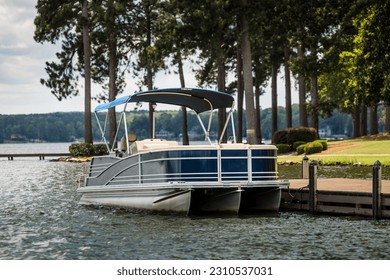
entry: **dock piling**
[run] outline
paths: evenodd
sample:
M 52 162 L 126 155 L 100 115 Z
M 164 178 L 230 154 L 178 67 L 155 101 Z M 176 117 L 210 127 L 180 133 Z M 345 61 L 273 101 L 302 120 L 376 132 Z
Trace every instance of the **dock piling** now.
M 377 160 L 374 164 L 373 168 L 373 172 L 372 193 L 372 211 L 373 219 L 380 219 L 381 217 L 381 199 L 382 179 L 382 166 L 379 160 Z
M 309 206 L 309 210 L 313 215 L 316 211 L 317 205 L 317 162 L 314 160 L 310 162 L 309 169 L 309 200 L 308 202 Z
M 309 177 L 309 158 L 305 155 L 302 159 L 302 179 L 308 179 Z

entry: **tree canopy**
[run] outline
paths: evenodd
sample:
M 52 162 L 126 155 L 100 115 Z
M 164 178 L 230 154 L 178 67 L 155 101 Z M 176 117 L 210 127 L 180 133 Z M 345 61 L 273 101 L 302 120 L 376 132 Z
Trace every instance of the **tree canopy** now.
M 367 133 L 367 117 L 371 116 L 370 133 L 376 133 L 381 120 L 386 123 L 385 130 L 390 130 L 390 11 L 390 0 L 377 1 L 363 0 L 345 1 L 341 0 L 299 1 L 288 0 L 270 1 L 243 0 L 239 1 L 221 0 L 180 1 L 176 0 L 149 0 L 125 1 L 121 0 L 79 1 L 74 0 L 60 1 L 37 0 L 37 10 L 35 40 L 39 42 L 61 43 L 61 50 L 57 54 L 57 60 L 45 63 L 48 77 L 41 80 L 59 100 L 78 94 L 78 77 L 86 77 L 88 70 L 93 81 L 108 90 L 102 95 L 94 94 L 95 98 L 112 100 L 124 87 L 127 74 L 138 78 L 139 89 L 160 87 L 154 81 L 156 73 L 175 67 L 180 70 L 189 59 L 196 64 L 195 71 L 199 85 L 213 88 L 240 96 L 243 91 L 245 101 L 239 100 L 237 109 L 241 111 L 246 103 L 247 118 L 238 117 L 245 122 L 247 135 L 252 143 L 261 141 L 261 120 L 259 98 L 271 77 L 274 82 L 281 70 L 285 69 L 286 93 L 291 86 L 290 73 L 299 81 L 300 107 L 300 123 L 292 123 L 291 97 L 286 95 L 287 121 L 288 125 L 307 125 L 306 110 L 311 121 L 310 125 L 319 129 L 319 117 L 330 115 L 336 109 L 353 115 L 354 137 Z M 278 103 L 273 102 L 272 132 L 278 129 Z M 86 55 L 86 43 L 91 49 L 91 69 L 87 70 Z M 376 115 L 378 105 L 383 105 L 387 108 L 381 116 Z M 277 97 L 279 90 L 272 81 L 273 100 Z M 87 29 L 90 40 L 86 42 L 85 31 Z M 182 86 L 185 80 L 182 74 L 180 79 Z

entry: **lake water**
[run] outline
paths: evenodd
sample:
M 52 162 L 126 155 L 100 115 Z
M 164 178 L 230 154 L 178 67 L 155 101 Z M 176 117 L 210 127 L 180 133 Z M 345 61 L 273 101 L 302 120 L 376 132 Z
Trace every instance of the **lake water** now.
M 296 212 L 282 212 L 273 216 L 186 217 L 169 215 L 156 215 L 96 207 L 87 207 L 78 205 L 79 195 L 76 191 L 79 177 L 83 174 L 87 164 L 77 163 L 53 162 L 36 158 L 16 158 L 12 161 L 0 157 L 0 259 L 134 259 L 299 259 L 390 259 L 390 239 L 388 235 L 390 228 L 390 220 L 377 221 L 352 217 L 317 216 Z M 45 151 L 67 152 L 67 144 L 0 144 L 0 153 Z

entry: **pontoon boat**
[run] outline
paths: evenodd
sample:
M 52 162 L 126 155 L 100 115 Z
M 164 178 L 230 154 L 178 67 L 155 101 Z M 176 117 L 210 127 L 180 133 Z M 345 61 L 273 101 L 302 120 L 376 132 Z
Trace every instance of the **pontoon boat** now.
M 236 143 L 233 135 L 231 143 L 222 143 L 222 135 L 218 142 L 213 142 L 209 137 L 213 110 L 230 108 L 222 134 L 226 133 L 228 122 L 232 124 L 232 133 L 234 134 L 233 110 L 234 106 L 234 99 L 231 95 L 217 91 L 201 89 L 159 89 L 137 93 L 119 98 L 109 103 L 96 106 L 95 113 L 103 136 L 105 131 L 100 124 L 99 113 L 120 105 L 124 106 L 118 128 L 123 127 L 125 131 L 121 142 L 124 147 L 117 149 L 104 141 L 110 151 L 109 155 L 94 157 L 91 162 L 84 186 L 78 190 L 81 194 L 80 204 L 89 205 L 104 205 L 114 207 L 137 209 L 156 212 L 173 212 L 194 215 L 206 213 L 228 213 L 233 214 L 260 213 L 266 211 L 278 211 L 281 197 L 281 189 L 288 187 L 288 181 L 278 180 L 277 165 L 277 148 L 273 145 L 255 145 Z M 204 132 L 207 145 L 182 145 L 174 141 L 159 139 L 137 140 L 136 135 L 128 133 L 126 124 L 127 104 L 140 102 L 162 103 L 188 107 L 195 112 Z M 198 115 L 207 111 L 210 113 L 207 129 Z

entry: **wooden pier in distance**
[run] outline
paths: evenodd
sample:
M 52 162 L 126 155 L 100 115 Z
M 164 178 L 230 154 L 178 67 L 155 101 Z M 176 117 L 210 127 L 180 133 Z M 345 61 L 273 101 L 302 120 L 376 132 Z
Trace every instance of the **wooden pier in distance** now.
M 8 158 L 8 160 L 14 160 L 14 158 L 19 157 L 24 157 L 22 158 L 31 157 L 38 157 L 40 161 L 45 159 L 45 157 L 69 157 L 70 155 L 70 153 L 19 153 L 15 153 L 13 154 L 0 154 L 0 158 Z
M 379 171 L 379 179 L 375 175 L 376 171 L 374 166 L 373 175 L 373 179 L 356 179 L 334 178 L 329 179 L 321 178 L 317 178 L 316 171 L 306 179 L 299 179 L 289 180 L 290 184 L 290 188 L 282 191 L 282 197 L 280 210 L 308 211 L 313 214 L 320 213 L 356 216 L 371 217 L 375 219 L 384 218 L 390 218 L 390 180 L 381 180 L 381 171 Z

